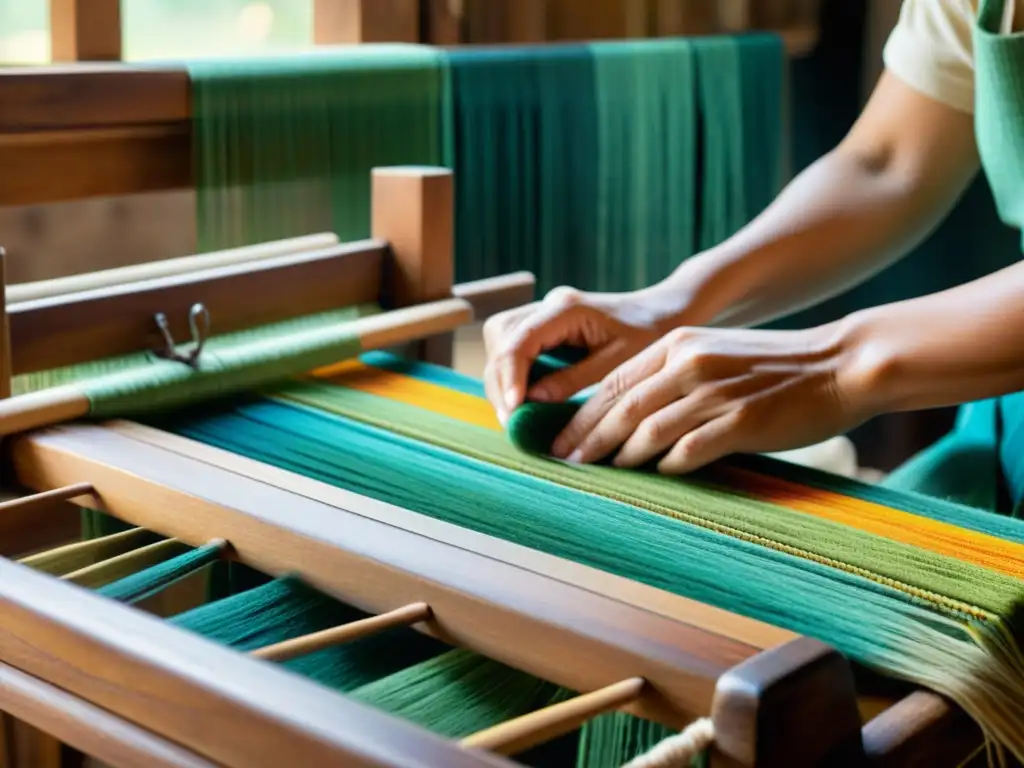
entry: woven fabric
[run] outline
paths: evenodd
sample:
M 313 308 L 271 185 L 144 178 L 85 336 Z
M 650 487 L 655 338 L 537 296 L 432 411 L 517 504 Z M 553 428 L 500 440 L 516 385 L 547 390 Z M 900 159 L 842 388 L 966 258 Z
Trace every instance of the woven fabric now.
M 192 84 L 193 143 L 199 243 L 203 251 L 276 239 L 298 233 L 332 230 L 344 241 L 368 237 L 370 219 L 370 172 L 373 167 L 396 165 L 443 165 L 448 117 L 443 53 L 421 45 L 362 45 L 280 56 L 192 61 L 187 64 Z
M 401 363 L 402 374 L 350 364 L 318 373 L 322 379 L 291 384 L 272 395 L 183 415 L 157 425 L 192 438 L 416 511 L 822 639 L 861 663 L 946 693 L 963 705 L 1003 743 L 1020 752 L 1021 724 L 1010 703 L 1021 695 L 1020 655 L 1013 637 L 1024 549 L 1023 527 L 1008 519 L 913 496 L 887 510 L 874 502 L 854 503 L 832 491 L 815 495 L 814 488 L 756 472 L 757 462 L 724 467 L 729 473 L 681 480 L 599 467 L 573 467 L 519 451 L 506 440 L 481 394 L 464 379 L 459 387 L 446 386 L 457 373 Z M 1001 540 L 987 530 L 990 521 L 1011 535 Z M 890 503 L 903 497 L 888 490 Z

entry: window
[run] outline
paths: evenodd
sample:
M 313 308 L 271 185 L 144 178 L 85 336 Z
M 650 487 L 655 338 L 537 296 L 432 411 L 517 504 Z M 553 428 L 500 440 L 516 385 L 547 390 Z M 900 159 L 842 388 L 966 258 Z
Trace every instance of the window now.
M 307 48 L 312 44 L 312 0 L 122 0 L 123 56 L 125 60 L 139 60 L 246 54 Z M 25 0 L 0 0 L 0 2 L 25 2 Z
M 0 64 L 34 64 L 45 63 L 50 60 L 50 53 L 48 13 L 48 0 L 0 0 Z
M 306 48 L 312 44 L 312 0 L 121 0 L 123 47 L 123 58 L 130 61 L 260 53 Z M 37 64 L 50 62 L 49 19 L 49 0 L 0 0 L 0 64 Z

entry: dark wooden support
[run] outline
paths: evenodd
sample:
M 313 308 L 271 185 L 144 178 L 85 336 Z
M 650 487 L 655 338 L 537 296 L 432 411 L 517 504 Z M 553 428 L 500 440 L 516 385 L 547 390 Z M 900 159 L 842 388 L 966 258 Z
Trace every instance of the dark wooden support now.
M 763 652 L 740 664 L 721 677 L 718 683 L 712 709 L 716 735 L 715 750 L 711 764 L 713 768 L 770 768 L 778 766 L 789 768 L 861 768 L 867 764 L 861 740 L 861 726 L 852 671 L 847 660 L 832 648 L 813 639 L 800 638 L 787 644 Z

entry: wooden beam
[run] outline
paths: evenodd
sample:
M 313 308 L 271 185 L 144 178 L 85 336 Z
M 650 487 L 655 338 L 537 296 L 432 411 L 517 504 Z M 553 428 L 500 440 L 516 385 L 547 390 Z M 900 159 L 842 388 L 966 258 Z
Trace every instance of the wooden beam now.
M 12 365 L 11 340 L 6 295 L 6 251 L 0 246 L 0 400 L 10 397 L 12 393 L 11 387 L 13 374 Z
M 6 664 L 0 663 L 0 709 L 56 738 L 51 742 L 67 744 L 87 755 L 115 768 L 144 765 L 148 768 L 214 768 L 214 764 L 187 750 L 39 679 L 26 674 Z
M 314 0 L 313 13 L 313 31 L 315 44 L 320 45 L 399 42 L 413 43 L 420 42 L 420 19 L 419 0 Z
M 12 367 L 15 374 L 37 371 L 165 346 L 154 319 L 156 312 L 165 312 L 173 338 L 180 343 L 190 340 L 189 309 L 199 301 L 210 313 L 212 333 L 225 333 L 346 306 L 379 301 L 385 243 L 370 241 L 332 246 L 323 250 L 274 257 L 254 264 L 244 263 L 161 278 L 138 284 L 126 284 L 30 301 L 8 307 L 11 332 Z
M 93 197 L 119 196 L 190 187 L 192 183 L 191 131 L 187 123 L 116 128 L 79 129 L 11 134 L 0 133 L 0 168 L 4 168 L 4 182 L 0 187 L 0 206 L 21 206 Z
M 116 61 L 122 59 L 122 37 L 121 0 L 49 0 L 51 55 L 54 62 L 95 61 Z
M 37 491 L 89 477 L 107 511 L 125 521 L 192 544 L 227 538 L 242 561 L 270 574 L 299 573 L 312 585 L 370 613 L 385 613 L 415 600 L 429 604 L 435 619 L 416 628 L 568 688 L 586 693 L 631 677 L 642 677 L 652 684 L 630 711 L 678 728 L 709 711 L 717 679 L 742 660 L 792 638 L 792 634 L 658 590 L 349 493 L 156 430 L 125 424 L 123 428 L 65 427 L 13 440 L 11 451 L 18 480 Z

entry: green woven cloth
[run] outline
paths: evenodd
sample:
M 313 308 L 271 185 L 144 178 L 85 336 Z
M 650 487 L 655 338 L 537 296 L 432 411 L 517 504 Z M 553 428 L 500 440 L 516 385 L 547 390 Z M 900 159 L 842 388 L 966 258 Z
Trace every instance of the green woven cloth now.
M 200 441 L 434 517 L 822 639 L 864 665 L 949 693 L 1004 741 L 1021 740 L 1011 702 L 1020 696 L 1019 652 L 1007 633 L 1014 633 L 1020 582 L 999 573 L 739 495 L 706 482 L 690 482 L 599 467 L 569 467 L 516 450 L 499 434 L 380 397 L 327 384 L 308 382 L 291 385 L 280 392 L 289 402 L 256 398 L 154 422 L 159 426 Z M 921 498 L 896 496 L 905 509 L 1024 542 L 1024 529 L 1014 521 Z M 403 371 L 457 388 L 478 389 L 480 384 L 438 369 L 401 364 Z M 826 564 L 829 558 L 848 565 L 842 569 Z M 885 493 L 885 489 L 866 489 L 865 495 Z
M 370 221 L 370 169 L 390 165 L 444 165 L 447 114 L 443 52 L 420 45 L 372 45 L 321 49 L 309 53 L 253 58 L 196 60 L 187 64 L 192 85 L 193 149 L 200 249 L 209 250 L 329 229 L 344 241 L 368 237 Z
M 631 290 L 667 276 L 686 256 L 733 233 L 769 203 L 781 184 L 784 50 L 778 37 L 754 36 L 445 51 L 418 46 L 373 45 L 267 58 L 189 62 L 192 81 L 199 239 L 203 251 L 331 228 L 345 240 L 368 235 L 370 170 L 375 166 L 416 164 L 452 167 L 456 176 L 456 274 L 460 282 L 523 269 L 535 272 L 542 292 L 562 283 L 603 290 Z

